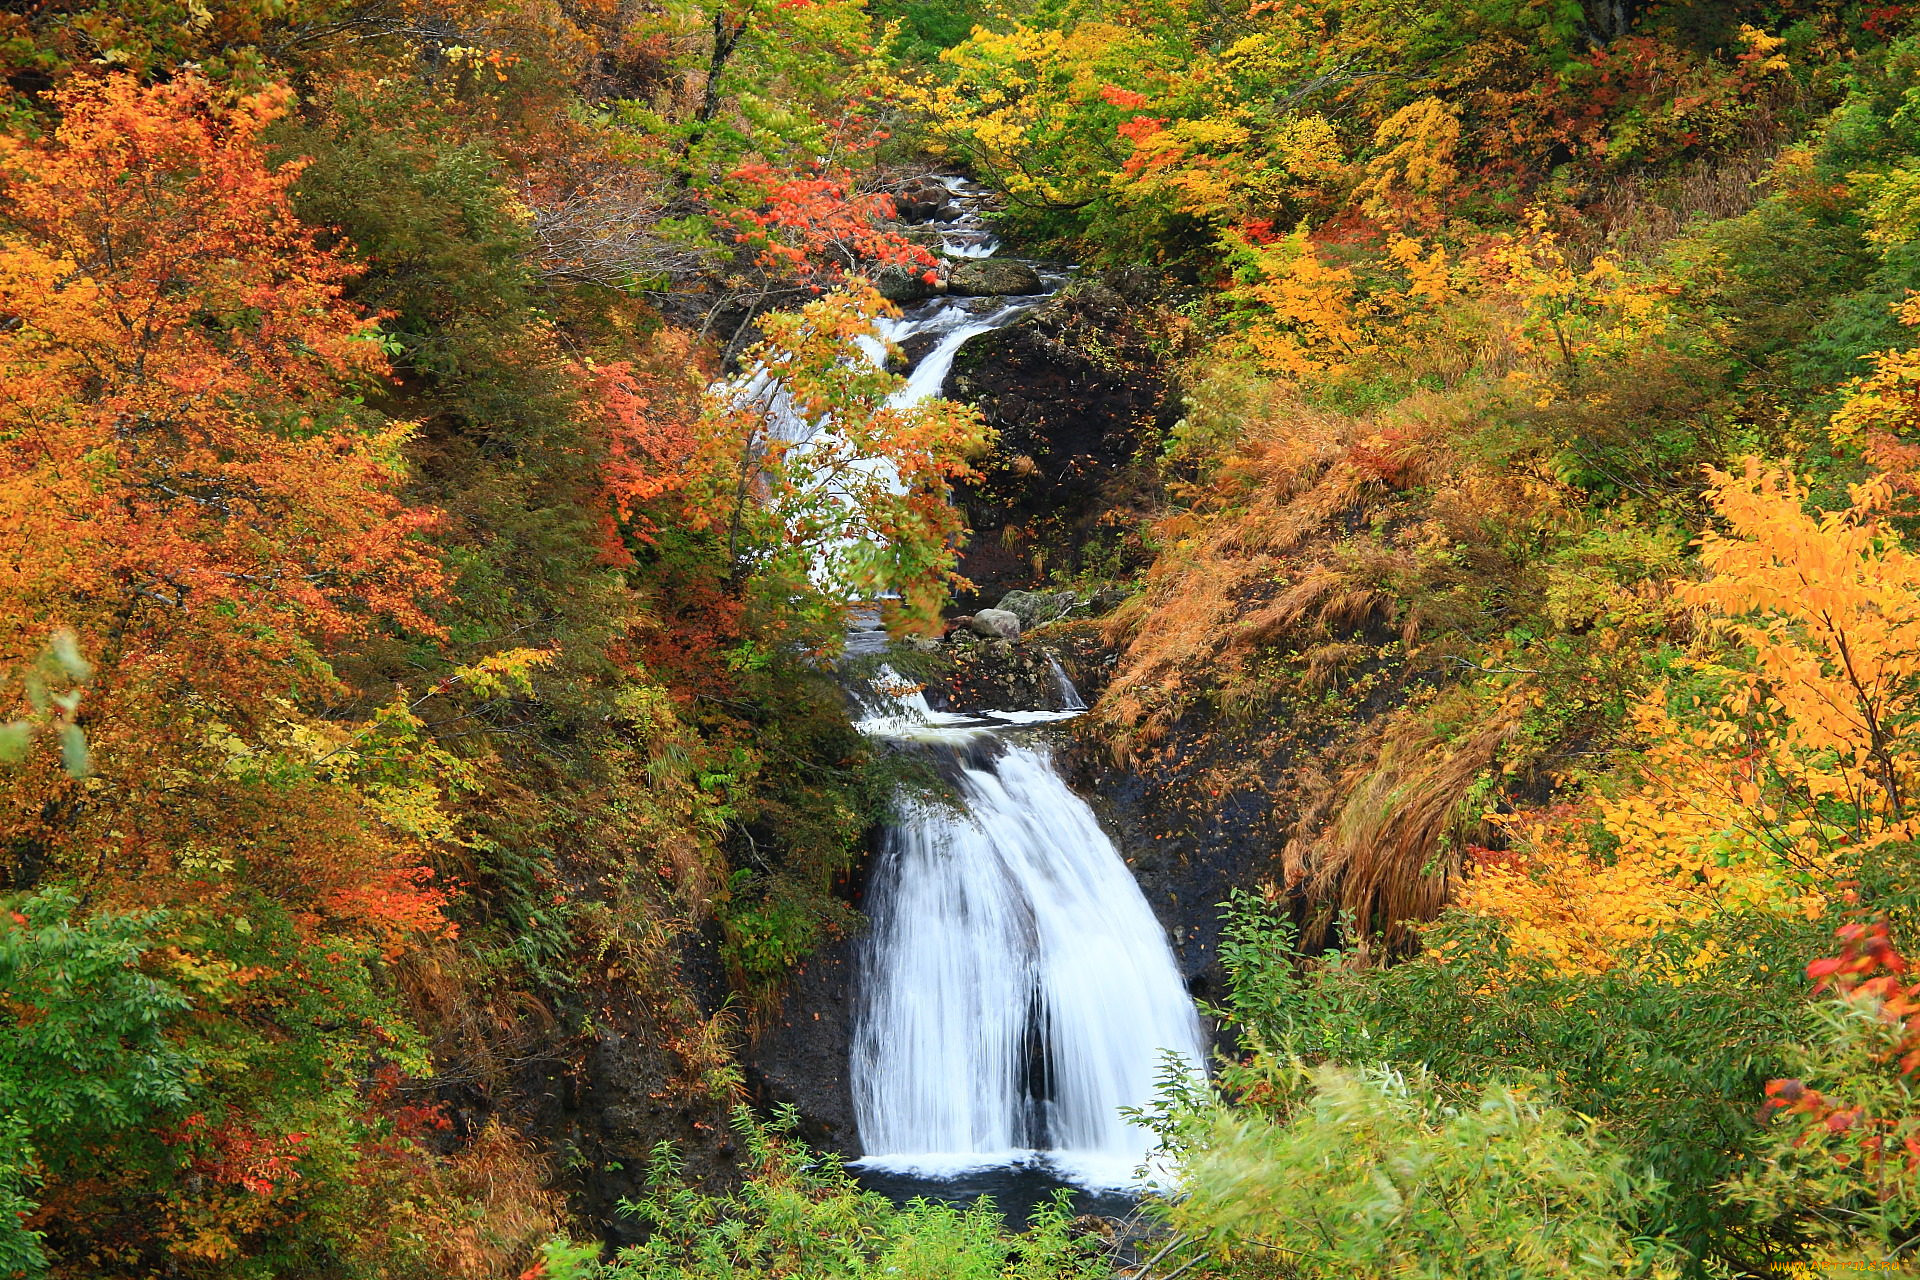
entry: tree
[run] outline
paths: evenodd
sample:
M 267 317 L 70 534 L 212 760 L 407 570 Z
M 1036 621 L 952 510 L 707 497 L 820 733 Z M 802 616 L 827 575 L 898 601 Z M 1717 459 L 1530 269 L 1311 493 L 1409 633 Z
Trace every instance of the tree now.
M 1785 789 L 1803 827 L 1795 830 L 1795 846 L 1805 851 L 1868 850 L 1913 836 L 1920 739 L 1920 560 L 1882 519 L 1893 493 L 1888 478 L 1877 477 L 1853 487 L 1849 506 L 1829 513 L 1810 514 L 1808 490 L 1791 475 L 1748 459 L 1737 472 L 1714 471 L 1711 500 L 1730 531 L 1707 531 L 1700 542 L 1708 577 L 1682 595 L 1719 613 L 1724 628 L 1754 652 L 1756 671 L 1735 686 L 1728 709 L 1750 709 L 1753 792 L 1770 782 Z
M 1517 952 L 1543 956 L 1570 971 L 1604 971 L 1629 947 L 1656 932 L 1720 912 L 1762 910 L 1819 916 L 1849 874 L 1879 850 L 1913 840 L 1920 739 L 1920 562 L 1881 517 L 1893 493 L 1885 476 L 1855 486 L 1847 509 L 1810 513 L 1806 487 L 1789 473 L 1748 458 L 1737 471 L 1713 471 L 1709 499 L 1727 526 L 1700 539 L 1705 578 L 1679 587 L 1679 598 L 1699 609 L 1707 626 L 1751 655 L 1739 663 L 1698 663 L 1701 693 L 1675 709 L 1665 688 L 1645 698 L 1634 717 L 1645 741 L 1630 785 L 1568 811 L 1509 821 L 1517 850 L 1485 858 L 1460 895 L 1460 905 L 1502 921 Z
M 407 426 L 379 422 L 358 408 L 352 393 L 385 373 L 374 322 L 340 300 L 349 265 L 318 247 L 286 203 L 298 166 L 269 167 L 259 135 L 287 106 L 285 90 L 261 93 L 222 110 L 209 86 L 186 78 L 151 90 L 116 77 L 62 93 L 63 122 L 50 140 L 0 145 L 0 306 L 14 319 L 0 340 L 6 394 L 0 425 L 11 446 L 1 458 L 0 593 L 8 601 L 0 654 L 18 661 L 53 617 L 80 625 L 83 645 L 110 670 L 132 671 L 161 649 L 187 645 L 232 678 L 292 663 L 297 681 L 326 683 L 310 644 L 391 623 L 433 629 L 419 602 L 439 587 L 439 570 L 413 536 L 432 519 L 393 497 Z
M 288 720 L 286 698 L 340 689 L 322 647 L 396 627 L 435 631 L 422 603 L 441 590 L 441 569 L 416 537 L 433 519 L 396 498 L 407 428 L 366 412 L 357 396 L 387 369 L 375 324 L 340 297 L 351 268 L 295 220 L 287 196 L 299 167 L 268 165 L 260 137 L 289 101 L 282 89 L 222 105 L 210 85 L 185 78 L 151 89 L 114 77 L 63 91 L 61 126 L 45 140 L 0 142 L 0 309 L 13 319 L 0 338 L 0 612 L 0 663 L 25 670 L 51 631 L 69 626 L 102 673 L 89 687 L 86 714 L 102 779 L 89 791 L 48 767 L 29 766 L 7 792 L 9 844 L 27 881 L 62 847 L 83 847 L 77 814 L 137 811 L 166 792 L 166 772 L 206 750 L 208 724 L 245 732 L 264 718 Z M 149 815 L 125 831 L 123 851 L 167 848 L 170 825 Z M 178 798 L 161 806 L 189 831 L 200 830 Z
M 764 602 L 811 599 L 829 608 L 898 591 L 908 615 L 923 622 L 933 619 L 953 580 L 960 521 L 949 499 L 951 483 L 969 473 L 968 459 L 984 447 L 985 431 L 975 411 L 940 399 L 902 407 L 888 402 L 902 380 L 865 358 L 856 343 L 872 336 L 872 318 L 890 305 L 863 283 L 765 321 L 765 339 L 744 356 L 747 378 L 717 388 L 708 401 L 701 472 L 705 501 L 695 505 L 696 518 L 724 533 L 735 578 Z

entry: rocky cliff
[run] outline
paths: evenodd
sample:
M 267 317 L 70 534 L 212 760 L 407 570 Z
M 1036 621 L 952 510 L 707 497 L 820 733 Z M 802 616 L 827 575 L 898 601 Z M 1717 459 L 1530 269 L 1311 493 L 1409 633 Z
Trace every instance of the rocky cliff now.
M 978 588 L 957 603 L 966 608 L 1043 580 L 1056 570 L 1075 574 L 1090 568 L 1115 578 L 1140 565 L 1141 549 L 1127 538 L 1126 525 L 1105 519 L 1140 504 L 1154 486 L 1152 467 L 1142 465 L 1142 451 L 1155 447 L 1171 411 L 1167 377 L 1158 353 L 1164 338 L 1141 289 L 1123 276 L 1109 284 L 1075 284 L 1019 322 L 970 340 L 959 353 L 942 394 L 978 407 L 998 435 L 993 452 L 979 464 L 980 479 L 961 487 L 958 499 L 972 532 L 960 569 Z

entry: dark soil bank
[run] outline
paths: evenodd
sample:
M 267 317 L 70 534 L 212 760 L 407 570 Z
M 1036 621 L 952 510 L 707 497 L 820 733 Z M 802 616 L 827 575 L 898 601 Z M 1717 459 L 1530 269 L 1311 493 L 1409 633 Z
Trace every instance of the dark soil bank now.
M 1102 514 L 1129 503 L 1129 491 L 1145 484 L 1148 470 L 1135 465 L 1143 445 L 1156 438 L 1169 407 L 1166 380 L 1139 297 L 1108 285 L 1075 286 L 1016 323 L 972 339 L 959 352 L 942 394 L 977 406 L 998 434 L 995 449 L 980 465 L 981 479 L 962 488 L 957 498 L 972 532 L 959 569 L 978 589 L 957 603 L 968 608 L 1039 580 L 1054 569 L 1078 570 L 1090 557 L 1114 554 L 1103 542 Z

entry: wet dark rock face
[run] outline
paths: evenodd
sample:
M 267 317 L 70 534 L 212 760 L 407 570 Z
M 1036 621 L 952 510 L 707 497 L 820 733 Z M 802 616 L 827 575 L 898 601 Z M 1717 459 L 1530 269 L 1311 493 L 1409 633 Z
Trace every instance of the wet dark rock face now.
M 1151 908 L 1170 935 L 1175 958 L 1190 993 L 1200 1004 L 1224 1004 L 1227 994 L 1226 975 L 1218 960 L 1224 915 L 1220 907 L 1235 889 L 1251 889 L 1273 878 L 1289 822 L 1265 793 L 1237 792 L 1212 796 L 1203 781 L 1205 764 L 1175 760 L 1150 769 L 1119 765 L 1092 735 L 1076 735 L 1060 754 L 1061 766 L 1072 788 L 1086 799 L 1135 876 Z
M 1225 915 L 1220 907 L 1237 888 L 1275 898 L 1300 930 L 1300 943 L 1309 951 L 1348 944 L 1323 890 L 1309 881 L 1311 837 L 1336 819 L 1327 807 L 1342 774 L 1366 755 L 1382 724 L 1422 683 L 1423 677 L 1378 658 L 1356 667 L 1355 677 L 1380 677 L 1341 699 L 1286 693 L 1263 705 L 1226 708 L 1207 698 L 1197 699 L 1134 758 L 1121 761 L 1098 725 L 1081 721 L 1059 760 L 1073 790 L 1086 798 L 1136 876 L 1150 904 L 1172 935 L 1175 956 L 1196 1000 L 1221 1004 L 1229 994 L 1218 956 Z M 1353 633 L 1378 647 L 1390 638 L 1382 629 L 1368 628 Z
M 961 349 L 941 393 L 978 407 L 999 436 L 992 452 L 980 465 L 981 479 L 963 487 L 957 499 L 972 531 L 959 570 L 978 586 L 978 594 L 959 602 L 968 607 L 1000 597 L 1008 589 L 1032 586 L 1054 569 L 1075 570 L 1101 531 L 1100 516 L 1124 501 L 1128 488 L 1151 482 L 1136 460 L 1172 411 L 1166 380 L 1141 308 L 1105 284 L 1073 287 L 1013 325 L 974 338 Z
M 577 1207 L 617 1246 L 644 1238 L 643 1225 L 619 1210 L 620 1200 L 645 1198 L 647 1159 L 658 1142 L 671 1141 L 681 1156 L 688 1181 L 713 1191 L 732 1184 L 739 1176 L 737 1145 L 722 1100 L 688 1091 L 654 998 L 634 987 L 630 976 L 609 977 L 576 991 L 551 1011 L 559 1025 L 591 1028 L 568 1037 L 554 1037 L 521 1062 L 514 1074 L 514 1108 L 525 1126 L 566 1157 L 561 1184 L 574 1192 Z M 706 1013 L 717 1009 L 724 982 L 710 937 L 690 939 L 670 980 L 681 985 Z
M 849 1057 L 854 1021 L 858 938 L 844 938 L 816 951 L 794 972 L 781 1004 L 742 1055 L 748 1087 L 762 1109 L 791 1105 L 799 1115 L 798 1136 L 815 1149 L 854 1157 L 860 1153 L 849 1078 Z

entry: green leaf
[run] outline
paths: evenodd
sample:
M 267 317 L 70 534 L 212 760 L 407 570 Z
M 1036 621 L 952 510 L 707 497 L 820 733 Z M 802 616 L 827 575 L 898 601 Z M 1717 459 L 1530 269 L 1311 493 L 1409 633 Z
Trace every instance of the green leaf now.
M 77 682 L 83 682 L 89 679 L 93 672 L 93 667 L 80 653 L 76 634 L 71 629 L 61 628 L 52 635 L 50 650 L 55 661 L 70 678 Z
M 78 725 L 68 724 L 62 726 L 60 733 L 63 767 L 70 776 L 80 778 L 87 776 L 91 771 L 89 748 L 84 731 Z

